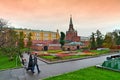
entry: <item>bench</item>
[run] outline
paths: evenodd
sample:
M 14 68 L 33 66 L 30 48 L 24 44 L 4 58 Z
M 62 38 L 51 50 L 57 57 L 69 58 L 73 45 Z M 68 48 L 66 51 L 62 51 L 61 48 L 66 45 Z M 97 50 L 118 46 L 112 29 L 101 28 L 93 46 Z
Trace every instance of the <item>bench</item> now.
M 111 58 L 116 58 L 120 57 L 120 55 L 114 55 L 110 57 L 105 58 L 108 60 L 113 59 Z

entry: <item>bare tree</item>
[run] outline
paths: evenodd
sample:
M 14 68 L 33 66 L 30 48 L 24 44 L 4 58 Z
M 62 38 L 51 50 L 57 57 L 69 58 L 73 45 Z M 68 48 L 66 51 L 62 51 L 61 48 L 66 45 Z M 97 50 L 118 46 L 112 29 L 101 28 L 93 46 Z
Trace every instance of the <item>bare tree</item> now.
M 16 32 L 10 28 L 9 29 L 7 24 L 9 23 L 5 20 L 4 19 L 0 19 L 0 49 L 2 47 L 6 47 L 7 46 L 8 47 L 15 46 L 15 41 L 16 43 L 17 37 Z
M 6 29 L 5 29 L 7 25 L 8 22 L 6 20 L 2 19 L 0 19 L 0 47 L 2 47 L 5 43 L 5 37 Z
M 9 26 L 7 24 L 9 23 L 5 20 L 1 18 L 0 19 L 0 31 L 2 31 L 5 27 Z

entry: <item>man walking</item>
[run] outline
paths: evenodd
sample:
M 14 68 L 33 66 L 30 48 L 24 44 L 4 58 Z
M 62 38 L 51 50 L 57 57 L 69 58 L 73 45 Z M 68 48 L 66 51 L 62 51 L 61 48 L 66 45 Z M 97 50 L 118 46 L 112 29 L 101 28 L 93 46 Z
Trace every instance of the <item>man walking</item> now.
M 34 69 L 36 65 L 38 73 L 40 73 L 40 72 L 37 61 L 37 53 L 35 53 L 34 58 Z

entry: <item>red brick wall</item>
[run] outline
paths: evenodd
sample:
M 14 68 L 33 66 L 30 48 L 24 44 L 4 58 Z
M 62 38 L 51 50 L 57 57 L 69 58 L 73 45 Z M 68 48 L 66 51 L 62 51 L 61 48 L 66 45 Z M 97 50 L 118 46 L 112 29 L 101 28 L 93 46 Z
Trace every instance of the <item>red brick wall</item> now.
M 68 31 L 66 34 L 66 40 L 72 41 L 75 42 L 75 41 L 78 42 L 80 41 L 80 37 L 78 35 L 77 37 L 77 32 L 72 32 Z

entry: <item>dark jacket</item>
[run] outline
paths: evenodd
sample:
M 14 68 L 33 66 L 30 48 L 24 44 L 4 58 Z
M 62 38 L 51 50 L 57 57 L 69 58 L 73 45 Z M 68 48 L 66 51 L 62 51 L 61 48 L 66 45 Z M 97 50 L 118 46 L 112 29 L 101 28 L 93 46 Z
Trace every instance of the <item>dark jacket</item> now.
M 37 56 L 35 54 L 34 59 L 34 64 L 37 64 Z
M 30 55 L 29 60 L 28 67 L 33 67 L 33 62 L 32 55 Z

